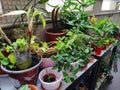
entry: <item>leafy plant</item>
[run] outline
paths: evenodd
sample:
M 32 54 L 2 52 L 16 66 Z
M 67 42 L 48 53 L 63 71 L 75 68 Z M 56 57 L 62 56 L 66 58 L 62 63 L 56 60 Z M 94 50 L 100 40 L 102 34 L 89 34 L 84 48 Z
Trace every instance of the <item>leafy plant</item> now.
M 2 61 L 6 63 L 4 65 L 8 66 L 10 69 L 11 67 L 11 69 L 16 67 L 16 65 L 18 58 L 16 58 L 16 55 L 20 55 L 20 53 L 24 53 L 26 52 L 30 53 L 31 51 L 31 43 L 33 48 L 34 44 L 36 48 L 38 48 L 38 44 L 36 43 L 34 43 L 34 39 L 32 39 L 33 35 L 32 32 L 33 34 L 33 21 L 35 16 L 39 15 L 42 21 L 43 25 L 44 28 L 46 26 L 46 22 L 42 14 L 43 13 L 37 10 L 33 12 L 32 11 L 30 6 L 27 12 L 23 10 L 12 11 L 6 14 L 1 15 L 1 17 L 5 16 L 14 15 L 26 14 L 27 15 L 28 25 L 28 30 L 26 31 L 27 35 L 26 38 L 21 39 L 17 39 L 16 42 L 12 43 L 10 40 L 3 31 L 1 27 L 0 30 L 0 32 L 2 36 L 10 45 L 11 46 L 7 46 L 6 49 L 7 52 L 10 52 L 10 54 L 4 61 L 4 58 L 2 58 L 1 63 Z M 30 61 L 31 59 L 30 60 L 31 56 L 31 55 L 28 56 L 30 56 L 29 60 L 30 59 L 28 62 L 32 62 Z M 27 65 L 30 65 L 25 68 L 27 68 L 31 65 L 29 64 Z
M 31 90 L 31 88 L 29 88 L 27 84 L 23 85 L 17 90 Z
M 64 3 L 63 7 L 61 8 L 60 15 L 61 24 L 63 24 L 64 25 L 65 23 L 65 27 L 67 24 L 68 28 L 77 27 L 78 30 L 85 32 L 85 29 L 87 29 L 87 27 L 89 24 L 89 20 L 90 14 L 89 14 L 85 12 L 84 13 L 85 8 L 89 7 L 89 6 L 94 4 L 96 0 L 73 0 L 75 1 L 71 0 L 65 0 Z
M 91 48 L 85 45 L 86 46 L 82 45 L 84 46 L 79 46 L 79 42 L 77 42 L 78 35 L 76 35 L 76 34 L 72 32 L 68 32 L 66 36 L 62 37 L 59 37 L 58 40 L 56 47 L 57 50 L 59 50 L 59 53 L 56 55 L 51 56 L 51 59 L 55 61 L 56 62 L 56 66 L 54 66 L 54 69 L 58 69 L 58 71 L 64 70 L 66 71 L 63 71 L 64 78 L 66 82 L 74 81 L 75 77 L 76 77 L 76 73 L 81 70 L 84 66 L 86 66 L 91 58 L 90 54 L 91 50 Z

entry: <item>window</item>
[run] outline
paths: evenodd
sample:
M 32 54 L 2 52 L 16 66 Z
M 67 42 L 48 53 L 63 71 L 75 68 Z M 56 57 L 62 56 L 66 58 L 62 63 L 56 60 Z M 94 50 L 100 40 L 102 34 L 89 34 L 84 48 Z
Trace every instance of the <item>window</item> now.
M 116 6 L 117 0 L 103 0 L 101 11 L 102 9 L 103 11 L 106 10 L 115 10 Z
M 46 10 L 49 12 L 51 12 L 53 9 L 54 8 L 49 5 L 55 6 L 58 5 L 62 5 L 63 4 L 62 0 L 49 0 L 48 3 L 47 5 L 46 3 Z

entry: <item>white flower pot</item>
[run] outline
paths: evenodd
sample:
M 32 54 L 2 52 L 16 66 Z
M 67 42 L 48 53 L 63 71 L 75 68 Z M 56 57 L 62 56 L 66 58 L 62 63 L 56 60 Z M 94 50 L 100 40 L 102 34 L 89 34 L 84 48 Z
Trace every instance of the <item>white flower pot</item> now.
M 52 67 L 48 67 L 50 68 L 47 68 L 48 73 L 51 73 L 55 75 L 56 76 L 56 80 L 53 82 L 48 83 L 48 82 L 43 81 L 43 77 L 47 74 L 46 69 L 44 69 L 40 72 L 39 77 L 40 83 L 41 81 L 42 87 L 46 90 L 55 90 L 59 88 L 61 81 L 63 77 L 62 72 L 58 72 L 57 70 L 52 70 Z

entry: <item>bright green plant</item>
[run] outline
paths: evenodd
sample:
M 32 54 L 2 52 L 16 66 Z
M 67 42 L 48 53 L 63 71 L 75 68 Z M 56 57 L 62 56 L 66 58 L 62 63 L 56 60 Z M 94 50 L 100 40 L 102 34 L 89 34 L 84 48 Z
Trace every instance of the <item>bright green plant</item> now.
M 31 88 L 29 88 L 27 84 L 26 85 L 22 85 L 18 90 L 31 90 Z
M 3 60 L 5 59 L 3 58 L 1 58 L 2 65 L 4 61 L 5 62 L 4 66 L 5 65 L 12 69 L 12 68 L 16 68 L 16 62 L 19 62 L 17 61 L 18 59 L 17 60 L 16 55 L 20 55 L 18 54 L 27 52 L 30 53 L 31 51 L 31 47 L 33 47 L 33 45 L 36 49 L 40 47 L 39 46 L 37 43 L 34 43 L 34 39 L 32 39 L 33 35 L 32 32 L 33 34 L 33 23 L 34 17 L 38 16 L 39 15 L 41 19 L 43 26 L 44 27 L 46 26 L 46 22 L 43 16 L 41 11 L 35 10 L 33 13 L 30 6 L 28 10 L 27 11 L 27 12 L 23 10 L 12 11 L 6 14 L 1 15 L 1 17 L 5 16 L 14 15 L 26 14 L 27 15 L 28 25 L 28 30 L 26 31 L 27 35 L 25 38 L 21 39 L 17 39 L 16 42 L 12 43 L 10 40 L 2 30 L 2 28 L 0 28 L 0 32 L 2 36 L 8 43 L 9 44 L 11 45 L 9 46 L 7 46 L 6 49 L 7 52 L 9 52 L 11 53 L 7 56 L 9 57 L 4 57 L 8 59 Z M 30 65 L 25 68 L 27 68 L 31 65 L 29 64 Z M 31 59 L 31 54 L 30 57 Z M 28 62 L 30 62 L 29 60 Z

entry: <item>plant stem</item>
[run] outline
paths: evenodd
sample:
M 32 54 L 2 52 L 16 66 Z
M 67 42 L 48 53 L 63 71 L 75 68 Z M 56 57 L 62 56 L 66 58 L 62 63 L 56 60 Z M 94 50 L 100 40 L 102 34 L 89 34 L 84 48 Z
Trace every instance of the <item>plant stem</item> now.
M 11 41 L 3 31 L 1 27 L 0 28 L 0 33 L 3 38 L 8 42 L 8 44 L 12 45 L 12 42 Z

